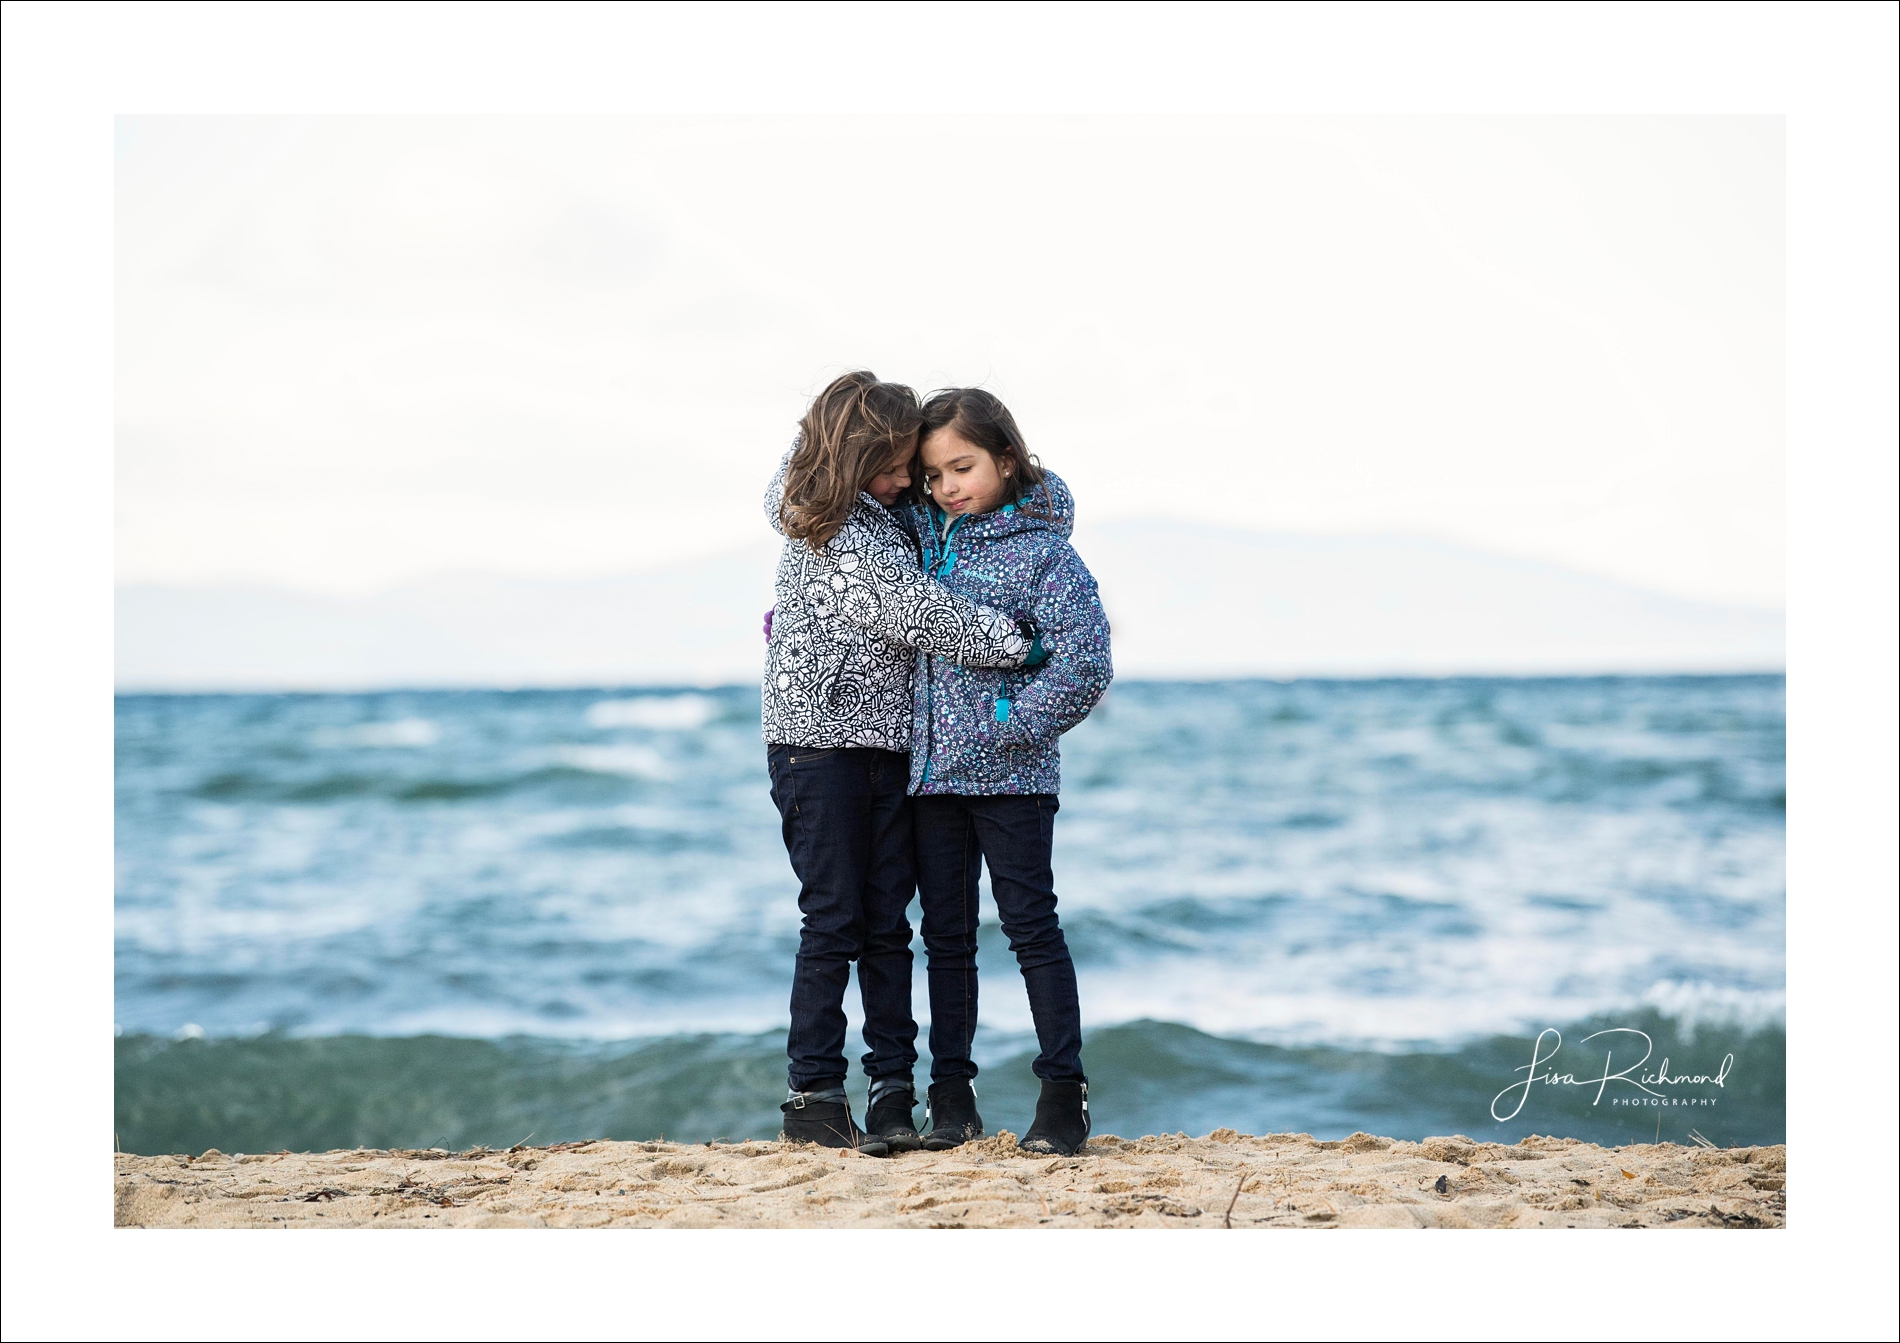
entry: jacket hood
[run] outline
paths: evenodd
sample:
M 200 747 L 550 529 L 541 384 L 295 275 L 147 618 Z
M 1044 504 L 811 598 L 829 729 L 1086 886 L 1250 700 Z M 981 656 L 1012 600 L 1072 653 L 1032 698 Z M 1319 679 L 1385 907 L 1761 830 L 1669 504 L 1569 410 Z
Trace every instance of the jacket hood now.
M 1016 503 L 990 513 L 962 518 L 959 534 L 997 538 L 1048 530 L 1065 541 L 1072 535 L 1075 513 L 1074 498 L 1065 483 L 1054 472 L 1045 470 L 1040 484 Z M 940 534 L 945 513 L 932 502 L 925 506 Z

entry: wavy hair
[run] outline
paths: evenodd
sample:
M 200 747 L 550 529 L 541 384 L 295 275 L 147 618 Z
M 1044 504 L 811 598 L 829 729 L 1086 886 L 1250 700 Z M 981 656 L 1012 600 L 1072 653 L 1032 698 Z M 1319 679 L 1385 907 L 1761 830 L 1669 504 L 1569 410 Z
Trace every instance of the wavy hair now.
M 804 541 L 814 551 L 822 549 L 841 529 L 870 481 L 901 459 L 915 453 L 922 421 L 916 392 L 908 386 L 880 381 L 873 373 L 861 369 L 839 376 L 814 399 L 799 425 L 799 439 L 787 469 L 779 515 L 786 536 Z

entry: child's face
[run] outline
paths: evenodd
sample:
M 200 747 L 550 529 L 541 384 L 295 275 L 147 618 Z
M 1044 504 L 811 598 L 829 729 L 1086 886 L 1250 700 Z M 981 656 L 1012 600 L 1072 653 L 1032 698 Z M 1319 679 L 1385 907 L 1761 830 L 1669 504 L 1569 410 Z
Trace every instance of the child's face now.
M 914 443 L 900 451 L 897 458 L 867 484 L 866 491 L 887 508 L 894 506 L 905 490 L 910 487 L 916 450 Z
M 924 440 L 921 453 L 926 488 L 937 505 L 952 515 L 984 514 L 998 507 L 1004 498 L 1008 470 L 986 451 L 964 439 L 950 427 L 933 432 Z

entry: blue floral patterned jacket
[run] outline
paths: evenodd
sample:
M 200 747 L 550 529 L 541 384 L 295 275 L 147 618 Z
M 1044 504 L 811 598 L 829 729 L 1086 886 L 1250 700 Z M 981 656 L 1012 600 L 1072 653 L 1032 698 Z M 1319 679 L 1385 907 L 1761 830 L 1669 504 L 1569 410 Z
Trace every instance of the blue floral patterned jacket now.
M 920 536 L 924 570 L 950 590 L 986 607 L 1032 622 L 1049 657 L 1034 669 L 1000 670 L 963 666 L 920 652 L 914 678 L 911 793 L 977 795 L 1057 793 L 1060 787 L 1059 737 L 1087 717 L 1112 680 L 1109 629 L 1094 578 L 1069 543 L 1074 517 L 1073 496 L 1057 476 L 1045 471 L 1042 483 L 1019 504 L 989 514 L 948 518 L 932 504 L 908 507 L 906 520 Z

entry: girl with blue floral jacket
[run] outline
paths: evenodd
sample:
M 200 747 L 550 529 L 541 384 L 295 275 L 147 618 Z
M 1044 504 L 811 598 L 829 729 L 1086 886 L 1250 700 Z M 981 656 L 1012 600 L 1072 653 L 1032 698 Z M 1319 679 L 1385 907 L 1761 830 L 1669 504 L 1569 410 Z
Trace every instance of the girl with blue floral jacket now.
M 1057 914 L 1050 855 L 1060 783 L 1058 738 L 1091 712 L 1112 680 L 1109 630 L 1093 577 L 1069 543 L 1075 507 L 1066 486 L 1032 459 L 1012 416 L 997 398 L 976 388 L 937 392 L 923 406 L 922 493 L 913 491 L 909 522 L 920 538 L 924 570 L 953 593 L 1017 619 L 1037 637 L 1031 665 L 1019 668 L 971 665 L 920 652 L 913 688 L 910 778 L 931 1009 L 929 1114 L 934 1123 L 924 1146 L 943 1151 L 984 1133 L 975 1098 L 971 1045 L 977 1018 L 976 934 L 979 870 L 987 865 L 1001 923 L 1025 981 L 1040 1048 L 1033 1070 L 1043 1083 L 1035 1120 L 1019 1142 L 1026 1151 L 1070 1155 L 1084 1146 L 1089 1126 L 1076 975 Z

